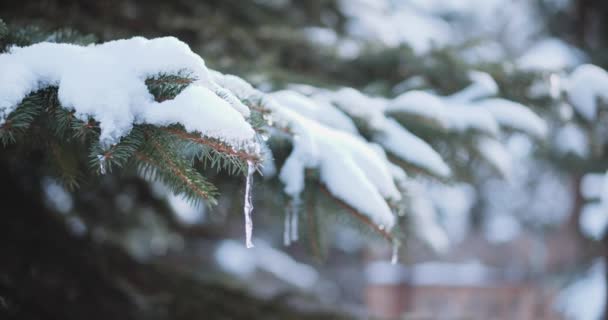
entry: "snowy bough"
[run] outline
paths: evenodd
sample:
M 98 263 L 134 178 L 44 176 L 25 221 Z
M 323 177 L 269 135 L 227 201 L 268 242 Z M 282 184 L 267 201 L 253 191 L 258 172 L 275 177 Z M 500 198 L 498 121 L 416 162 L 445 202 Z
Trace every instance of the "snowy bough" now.
M 90 170 L 100 175 L 120 170 L 135 170 L 149 180 L 160 181 L 195 202 L 215 203 L 219 192 L 194 163 L 201 164 L 234 174 L 243 173 L 246 178 L 244 205 L 247 247 L 252 247 L 253 176 L 256 171 L 272 173 L 267 167 L 279 166 L 277 175 L 291 204 L 285 215 L 285 244 L 298 240 L 299 207 L 305 188 L 321 191 L 346 208 L 346 211 L 393 243 L 396 253 L 399 243 L 397 225 L 400 217 L 409 213 L 416 233 L 439 249 L 446 244 L 420 181 L 424 176 L 446 181 L 453 174 L 449 164 L 433 146 L 406 128 L 412 122 L 452 135 L 472 137 L 473 147 L 503 174 L 508 175 L 509 160 L 498 138 L 503 127 L 542 137 L 546 130 L 544 122 L 527 108 L 514 102 L 491 97 L 497 93 L 497 86 L 488 74 L 471 72 L 471 85 L 460 92 L 444 97 L 421 91 L 409 91 L 393 99 L 368 96 L 355 89 L 344 88 L 333 91 L 307 86 L 293 86 L 291 90 L 261 92 L 237 76 L 223 74 L 207 68 L 203 59 L 191 51 L 187 45 L 172 37 L 149 39 L 137 37 L 86 46 L 45 42 L 23 47 L 13 47 L 0 55 L 0 140 L 5 145 L 23 145 L 46 142 L 32 141 L 32 132 L 50 135 L 66 143 L 62 146 L 50 145 L 48 152 L 58 152 L 69 147 L 88 152 Z M 291 145 L 290 153 L 282 164 L 274 163 L 272 146 L 266 142 L 269 137 L 286 141 Z M 62 172 L 58 175 L 69 185 L 77 186 L 79 173 Z

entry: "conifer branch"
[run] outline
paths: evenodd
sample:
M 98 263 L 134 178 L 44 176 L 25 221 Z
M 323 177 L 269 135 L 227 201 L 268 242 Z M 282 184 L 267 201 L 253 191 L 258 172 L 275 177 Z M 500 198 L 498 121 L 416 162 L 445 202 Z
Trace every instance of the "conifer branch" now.
M 368 226 L 383 237 L 389 242 L 393 243 L 394 237 L 390 233 L 385 230 L 381 228 L 371 220 L 371 219 L 359 212 L 351 206 L 346 203 L 342 200 L 337 198 L 323 185 L 319 183 L 320 190 L 338 204 L 350 214 Z
M 231 147 L 220 142 L 194 134 L 188 133 L 179 129 L 173 128 L 163 128 L 162 130 L 178 137 L 185 140 L 209 147 L 218 152 L 225 155 L 234 156 L 244 161 L 251 161 L 256 163 L 260 161 L 260 155 L 250 154 L 244 151 L 235 150 Z

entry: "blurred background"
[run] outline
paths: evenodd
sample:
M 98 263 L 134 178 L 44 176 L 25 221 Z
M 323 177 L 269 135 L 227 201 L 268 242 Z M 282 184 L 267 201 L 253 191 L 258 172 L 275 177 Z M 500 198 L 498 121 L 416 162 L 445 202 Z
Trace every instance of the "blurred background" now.
M 577 113 L 563 96 L 563 81 L 574 68 L 586 62 L 608 68 L 608 2 L 599 0 L 211 0 L 139 1 L 1 0 L 0 17 L 8 24 L 45 31 L 68 28 L 102 41 L 135 36 L 174 36 L 190 45 L 212 69 L 241 76 L 263 91 L 288 88 L 352 86 L 368 94 L 391 98 L 409 90 L 422 89 L 447 96 L 468 86 L 470 70 L 489 72 L 500 86 L 500 96 L 525 104 L 548 121 L 550 134 L 543 142 L 515 132 L 503 137 L 508 160 L 497 169 L 480 165 L 464 154 L 449 155 L 456 177 L 448 182 L 414 175 L 427 191 L 422 205 L 436 220 L 441 234 L 429 239 L 407 235 L 398 253 L 398 264 L 391 264 L 392 247 L 374 233 L 344 217 L 337 206 L 322 198 L 300 209 L 315 218 L 299 242 L 283 246 L 283 215 L 289 202 L 269 167 L 267 177 L 256 177 L 254 188 L 255 249 L 246 249 L 243 244 L 242 215 L 242 178 L 217 176 L 214 181 L 224 193 L 216 207 L 195 206 L 160 185 L 143 186 L 139 180 L 106 180 L 94 190 L 85 189 L 76 195 L 51 178 L 42 181 L 41 198 L 45 208 L 57 214 L 74 235 L 87 234 L 95 241 L 112 242 L 140 262 L 167 266 L 243 290 L 261 299 L 284 302 L 301 310 L 338 310 L 354 318 L 414 319 L 604 319 L 606 304 L 606 273 L 608 209 L 601 201 L 608 161 L 606 151 L 608 122 L 602 107 L 592 121 Z M 443 154 L 451 151 L 445 145 L 433 144 Z M 424 138 L 433 142 L 433 132 Z M 307 192 L 306 199 L 317 195 Z

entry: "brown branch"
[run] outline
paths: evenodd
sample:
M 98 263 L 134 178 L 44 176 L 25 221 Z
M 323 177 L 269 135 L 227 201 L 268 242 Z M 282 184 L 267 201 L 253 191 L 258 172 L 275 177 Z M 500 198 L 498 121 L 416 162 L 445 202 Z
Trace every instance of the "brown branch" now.
M 346 203 L 342 200 L 337 198 L 332 194 L 330 192 L 325 186 L 320 183 L 319 184 L 320 189 L 333 200 L 346 210 L 346 211 L 365 224 L 369 225 L 371 228 L 382 236 L 388 241 L 392 243 L 394 239 L 392 235 L 385 230 L 381 228 L 376 224 L 368 217 L 359 212 L 351 206 Z
M 162 128 L 162 130 L 177 136 L 183 139 L 187 140 L 210 147 L 218 152 L 231 155 L 247 161 L 259 162 L 260 160 L 259 156 L 257 155 L 250 154 L 244 151 L 239 151 L 235 150 L 231 147 L 216 141 L 193 134 L 182 131 L 178 129 L 166 128 Z

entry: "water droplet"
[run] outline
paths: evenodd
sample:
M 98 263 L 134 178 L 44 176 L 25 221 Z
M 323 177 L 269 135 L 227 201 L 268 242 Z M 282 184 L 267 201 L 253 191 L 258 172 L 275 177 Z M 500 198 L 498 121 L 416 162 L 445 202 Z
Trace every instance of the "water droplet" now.
M 250 248 L 254 247 L 252 240 L 253 224 L 251 217 L 251 214 L 253 210 L 252 197 L 252 193 L 253 175 L 255 171 L 255 166 L 252 161 L 248 161 L 248 168 L 246 180 L 246 186 L 244 204 L 245 227 L 246 239 L 246 247 Z

